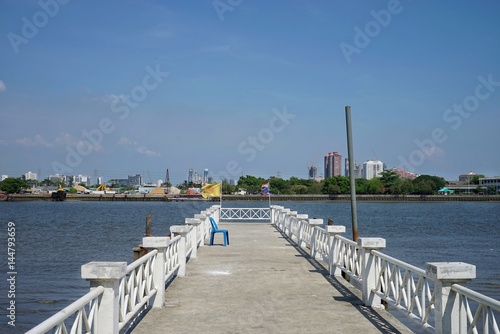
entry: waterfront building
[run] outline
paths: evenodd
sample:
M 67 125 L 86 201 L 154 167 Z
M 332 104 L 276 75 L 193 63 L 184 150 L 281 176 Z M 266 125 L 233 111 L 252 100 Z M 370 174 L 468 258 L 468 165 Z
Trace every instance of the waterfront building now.
M 36 173 L 29 171 L 28 172 L 24 174 L 25 180 L 37 180 L 37 173 Z
M 465 174 L 459 175 L 459 181 L 463 182 L 464 183 L 470 183 L 472 179 L 472 177 L 476 175 L 477 174 L 471 171 L 469 173 Z
M 143 182 L 142 175 L 138 174 L 134 175 L 136 176 L 128 176 L 128 185 L 131 186 L 139 186 L 143 184 Z
M 90 176 L 79 175 L 75 175 L 74 177 L 73 175 L 73 183 L 77 185 L 78 184 L 85 184 L 86 186 L 90 186 Z
M 493 186 L 495 187 L 496 193 L 499 193 L 500 191 L 500 177 L 498 176 L 494 177 L 491 177 L 479 178 L 479 185 L 482 187 L 487 189 L 488 187 Z
M 332 153 L 327 153 L 324 158 L 324 177 L 326 178 L 336 176 L 340 176 L 342 175 L 342 171 L 341 160 L 342 157 L 339 152 L 330 152 Z
M 379 174 L 383 172 L 383 166 L 384 166 L 383 162 L 382 162 L 378 160 L 367 160 L 363 165 L 363 178 L 367 179 L 371 179 L 375 177 L 379 177 L 381 175 Z

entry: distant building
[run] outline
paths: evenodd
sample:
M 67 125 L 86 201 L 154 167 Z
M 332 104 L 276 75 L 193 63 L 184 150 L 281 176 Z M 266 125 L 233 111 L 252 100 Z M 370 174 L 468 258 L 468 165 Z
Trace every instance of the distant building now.
M 362 178 L 363 176 L 363 167 L 361 164 L 357 164 L 355 160 L 354 162 L 354 176 L 357 180 L 357 178 Z M 347 158 L 345 158 L 345 170 L 344 174 L 347 178 L 348 177 L 350 176 L 349 169 L 349 159 Z
M 476 173 L 472 172 L 472 171 L 466 174 L 459 175 L 459 181 L 466 183 L 470 182 L 474 175 L 475 177 Z
M 52 183 L 68 183 L 67 180 L 68 182 L 67 176 L 63 175 L 55 174 L 57 175 L 49 175 L 48 178 Z
M 25 180 L 37 180 L 37 173 L 35 173 L 30 171 L 24 174 L 25 178 Z
M 317 167 L 314 165 L 312 165 L 308 167 L 308 175 L 309 179 L 315 179 L 317 176 Z
M 85 184 L 86 186 L 90 186 L 90 176 L 79 175 L 75 175 L 74 177 L 73 175 L 73 183 L 77 185 L 78 184 Z
M 383 168 L 384 164 L 380 161 L 376 160 L 377 161 L 371 160 L 367 160 L 363 165 L 363 178 L 367 179 L 371 179 L 375 177 L 377 177 L 383 172 Z
M 324 177 L 326 178 L 336 176 L 340 176 L 342 175 L 342 171 L 341 160 L 342 156 L 337 152 L 333 152 L 326 154 L 324 158 Z
M 394 167 L 394 168 L 389 169 L 399 175 L 400 178 L 403 179 L 408 179 L 412 180 L 419 176 L 418 175 L 402 168 L 398 168 Z
M 496 176 L 498 177 L 491 177 L 479 178 L 479 185 L 482 187 L 487 189 L 488 187 L 493 186 L 494 186 L 496 190 L 496 194 L 500 192 L 500 177 Z
M 208 175 L 209 171 L 208 169 L 204 169 L 203 176 L 203 180 L 201 181 L 205 184 L 206 183 L 208 183 Z
M 188 183 L 192 183 L 193 181 L 193 174 L 194 172 L 192 168 L 190 168 L 188 172 Z
M 143 181 L 142 176 L 143 175 L 137 174 L 134 176 L 128 176 L 128 185 L 131 186 L 139 186 L 143 185 Z
M 2 181 L 6 179 L 7 177 L 8 179 L 8 175 L 1 175 L 1 180 L 0 181 Z

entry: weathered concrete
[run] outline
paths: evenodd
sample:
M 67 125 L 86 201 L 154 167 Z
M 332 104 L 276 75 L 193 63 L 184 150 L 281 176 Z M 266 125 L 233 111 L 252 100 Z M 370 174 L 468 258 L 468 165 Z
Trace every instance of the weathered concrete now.
M 222 238 L 216 238 L 214 246 L 206 246 L 199 249 L 198 258 L 188 261 L 186 276 L 176 278 L 167 289 L 165 307 L 151 310 L 134 330 L 133 334 L 176 333 L 389 333 L 412 333 L 384 310 L 378 312 L 363 306 L 358 294 L 345 281 L 328 277 L 328 271 L 319 263 L 309 257 L 307 253 L 299 249 L 272 226 L 267 224 L 222 223 L 220 228 L 229 229 L 232 244 L 222 248 Z

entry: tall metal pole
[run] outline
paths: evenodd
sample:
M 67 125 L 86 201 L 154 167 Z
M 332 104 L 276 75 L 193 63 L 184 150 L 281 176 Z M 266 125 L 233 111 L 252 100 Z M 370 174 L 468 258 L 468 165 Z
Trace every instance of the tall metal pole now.
M 349 173 L 350 180 L 351 200 L 352 227 L 353 241 L 357 241 L 358 235 L 357 218 L 356 195 L 355 181 L 354 168 L 354 159 L 352 139 L 351 113 L 351 106 L 345 106 L 346 120 L 347 139 L 348 149 Z

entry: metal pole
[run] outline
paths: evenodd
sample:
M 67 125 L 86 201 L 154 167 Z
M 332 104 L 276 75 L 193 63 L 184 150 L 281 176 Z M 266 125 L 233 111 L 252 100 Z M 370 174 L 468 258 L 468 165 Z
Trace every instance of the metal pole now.
M 357 219 L 356 196 L 355 180 L 354 169 L 354 159 L 352 139 L 351 114 L 351 109 L 350 105 L 345 107 L 346 119 L 347 138 L 348 150 L 349 172 L 350 181 L 351 199 L 352 228 L 353 241 L 357 241 L 358 236 Z

